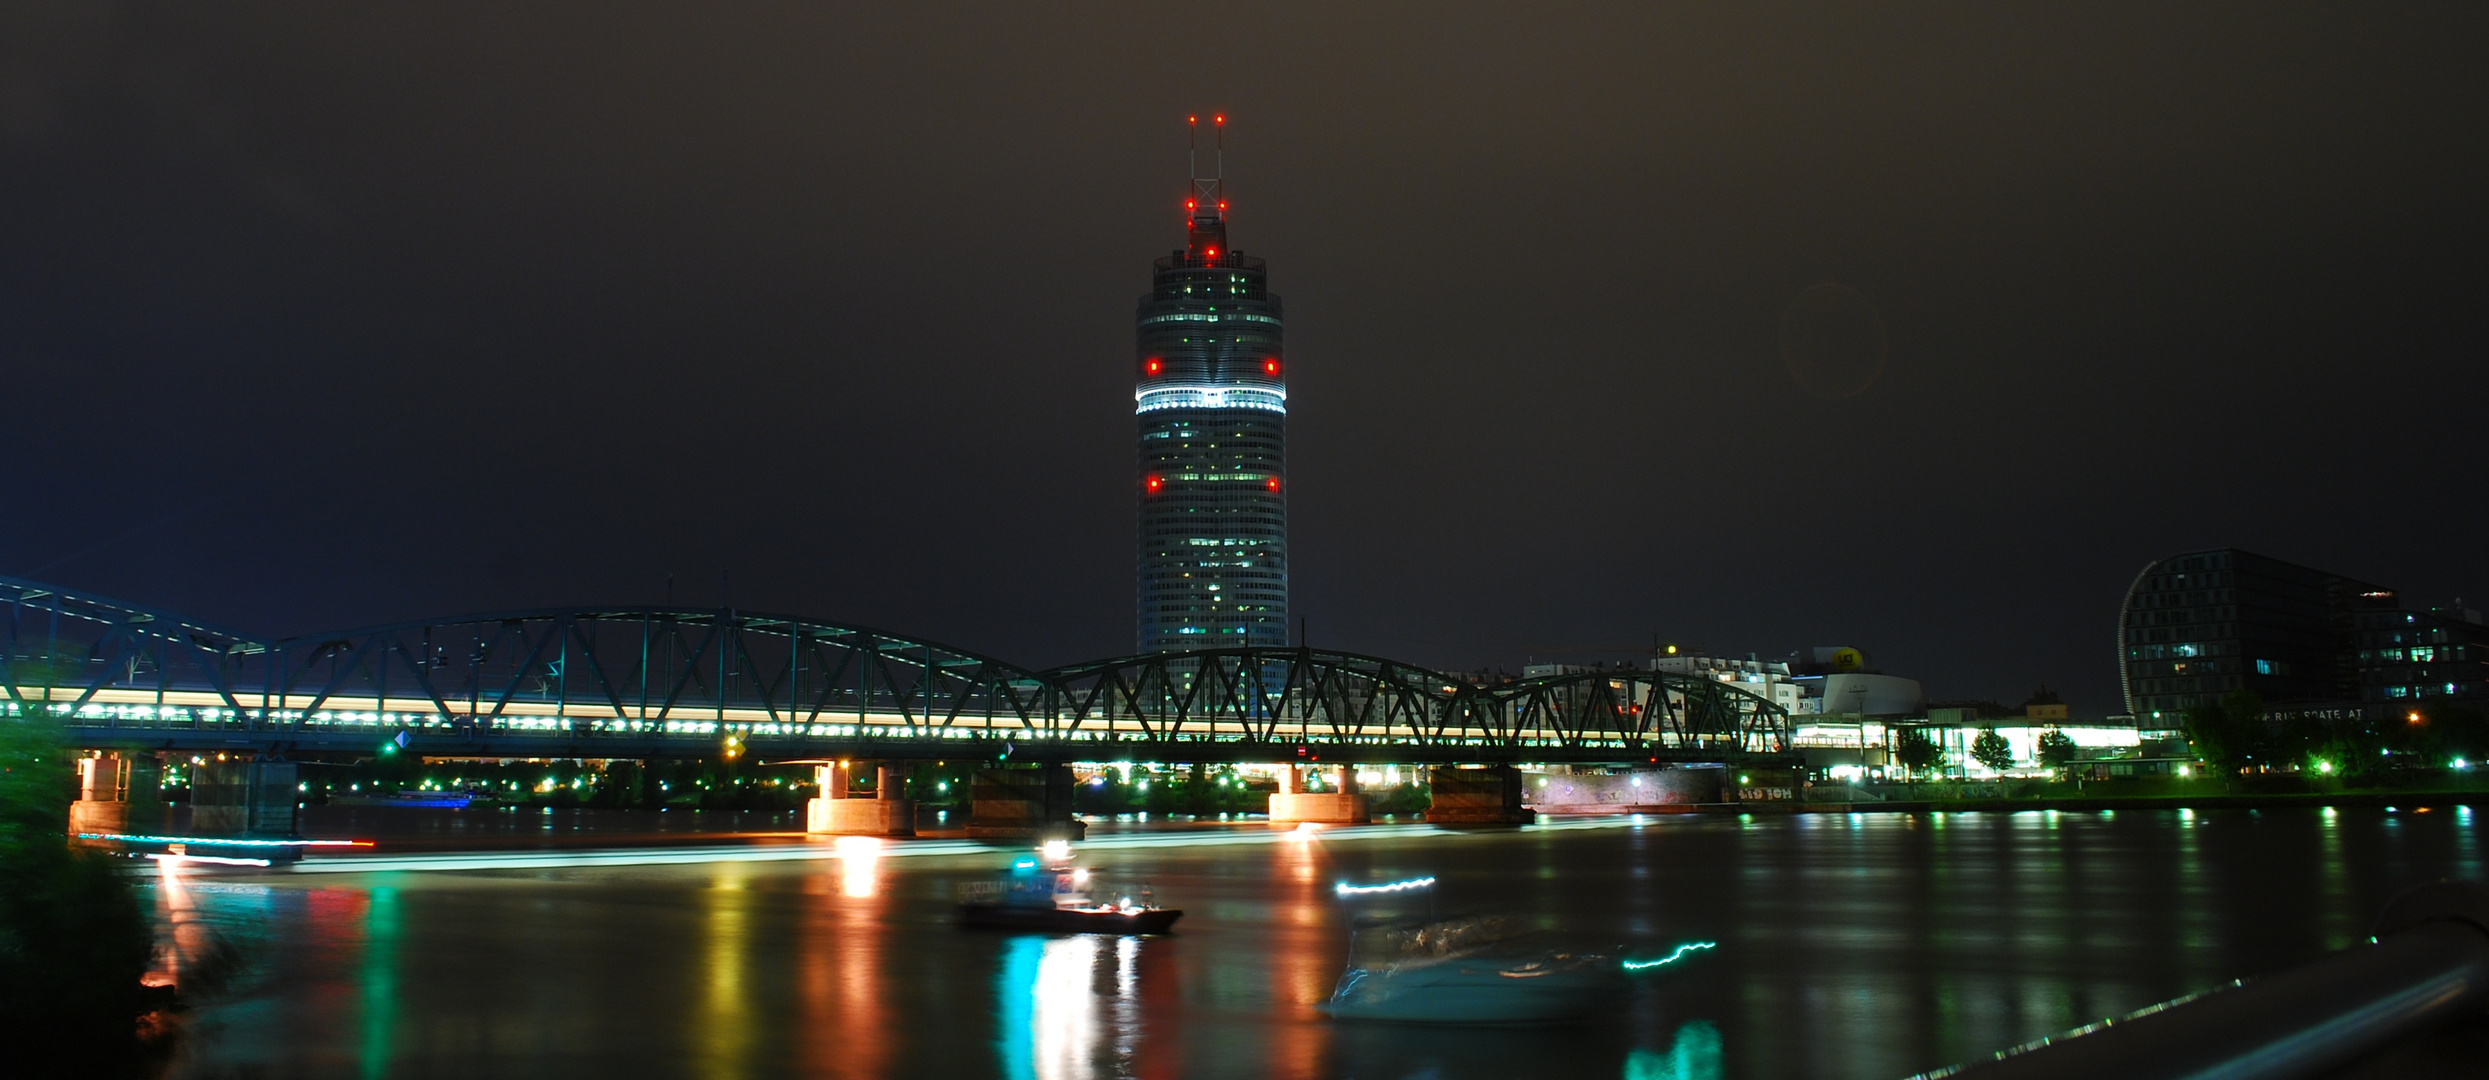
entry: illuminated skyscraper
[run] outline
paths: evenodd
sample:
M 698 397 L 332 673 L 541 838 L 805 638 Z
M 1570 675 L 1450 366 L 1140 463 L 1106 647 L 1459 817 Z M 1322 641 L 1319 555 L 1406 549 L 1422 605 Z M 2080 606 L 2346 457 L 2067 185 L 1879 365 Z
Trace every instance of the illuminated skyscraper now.
M 1140 299 L 1137 324 L 1138 530 L 1137 635 L 1141 652 L 1288 644 L 1285 488 L 1286 399 L 1281 302 L 1267 291 L 1264 261 L 1235 252 L 1227 243 L 1223 181 L 1223 116 L 1214 117 L 1214 169 L 1203 177 L 1195 138 L 1186 247 L 1156 261 L 1151 293 Z

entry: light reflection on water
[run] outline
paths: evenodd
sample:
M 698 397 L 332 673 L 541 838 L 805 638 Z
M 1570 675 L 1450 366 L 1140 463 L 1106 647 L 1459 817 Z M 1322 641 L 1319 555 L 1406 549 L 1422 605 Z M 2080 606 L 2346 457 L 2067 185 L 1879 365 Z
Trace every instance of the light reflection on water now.
M 362 1028 L 360 1072 L 364 1080 L 377 1080 L 388 1075 L 393 1056 L 398 1007 L 398 969 L 402 929 L 397 888 L 378 885 L 370 890 L 364 910 L 363 960 L 360 981 L 362 993 Z
M 1582 1074 L 1642 1080 L 1903 1076 L 2312 956 L 2368 922 L 2398 888 L 2478 864 L 2470 814 L 2267 810 L 2090 814 L 1663 817 L 1641 826 L 1092 850 L 1083 863 L 1189 911 L 1176 936 L 1157 938 L 1011 936 L 958 931 L 945 918 L 958 885 L 996 869 L 1006 855 L 892 857 L 889 848 L 824 861 L 165 880 L 157 897 L 176 943 L 212 925 L 259 923 L 260 977 L 234 998 L 204 1011 L 189 1075 L 557 1075 L 1091 1077 L 1497 1077 Z M 1721 943 L 1681 964 L 1636 976 L 1613 1012 L 1564 1029 L 1333 1024 L 1315 1011 L 1342 969 L 1350 918 L 1380 902 L 1336 896 L 1336 881 L 1397 881 L 1436 876 L 1436 889 L 1390 900 L 1411 910 L 1507 910 L 1580 938 L 1654 956 L 1690 939 Z
M 749 1074 L 748 1057 L 752 1049 L 751 1013 L 745 997 L 746 909 L 749 898 L 740 872 L 723 873 L 707 892 L 705 997 L 701 1020 L 697 1074 L 707 1080 L 739 1080 Z
M 1031 935 L 1010 940 L 997 986 L 999 1026 L 998 1054 L 1003 1074 L 1018 1080 L 1066 1080 L 1098 1074 L 1093 1059 L 1097 1034 L 1093 1021 L 1095 1002 L 1091 982 L 1101 939 L 1088 936 L 1047 937 Z
M 1721 1037 L 1716 1027 L 1706 1022 L 1693 1021 L 1678 1029 L 1671 1044 L 1664 1052 L 1637 1048 L 1628 1053 L 1623 1070 L 1624 1080 L 1723 1080 L 1725 1064 Z

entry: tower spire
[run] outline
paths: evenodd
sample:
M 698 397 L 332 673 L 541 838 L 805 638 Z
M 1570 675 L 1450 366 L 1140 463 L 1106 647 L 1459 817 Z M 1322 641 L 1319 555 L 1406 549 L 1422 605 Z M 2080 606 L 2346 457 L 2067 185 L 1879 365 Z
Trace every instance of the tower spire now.
M 1188 117 L 1188 168 L 1190 187 L 1186 204 L 1188 215 L 1188 257 L 1214 263 L 1228 251 L 1224 218 L 1227 206 L 1224 194 L 1224 114 L 1213 114 L 1213 166 L 1210 175 L 1204 176 L 1199 165 L 1198 115 Z

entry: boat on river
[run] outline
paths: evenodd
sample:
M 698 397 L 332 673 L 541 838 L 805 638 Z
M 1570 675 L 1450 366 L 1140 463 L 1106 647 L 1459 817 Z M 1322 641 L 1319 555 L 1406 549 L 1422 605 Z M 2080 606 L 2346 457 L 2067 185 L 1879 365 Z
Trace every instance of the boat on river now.
M 1321 1010 L 1335 1019 L 1423 1023 L 1516 1024 L 1546 1023 L 1579 1017 L 1620 999 L 1626 984 L 1618 956 L 1570 948 L 1544 934 L 1527 932 L 1517 919 L 1493 916 L 1382 922 L 1360 926 L 1352 937 L 1350 963 Z
M 1045 859 L 1021 856 L 998 880 L 971 883 L 962 888 L 955 920 L 964 927 L 1021 931 L 1126 935 L 1167 933 L 1183 911 L 1155 906 L 1146 885 L 1137 892 L 1103 897 L 1092 894 L 1093 880 L 1089 870 L 1071 865 L 1068 844 L 1057 841 L 1040 850 Z

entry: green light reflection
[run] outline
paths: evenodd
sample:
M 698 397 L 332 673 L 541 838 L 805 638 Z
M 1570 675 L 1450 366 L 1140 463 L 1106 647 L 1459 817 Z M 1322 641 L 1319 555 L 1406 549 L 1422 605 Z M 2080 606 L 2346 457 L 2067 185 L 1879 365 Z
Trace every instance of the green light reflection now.
M 393 1052 L 394 1032 L 398 1009 L 398 949 L 403 931 L 398 892 L 393 886 L 373 887 L 365 914 L 363 963 L 360 975 L 361 1008 L 360 1075 L 369 1080 L 386 1077 Z
M 1661 1052 L 1637 1048 L 1629 1053 L 1623 1067 L 1623 1080 L 1721 1080 L 1725 1075 L 1722 1035 L 1714 1025 L 1703 1021 L 1691 1021 L 1678 1029 L 1668 1050 Z

